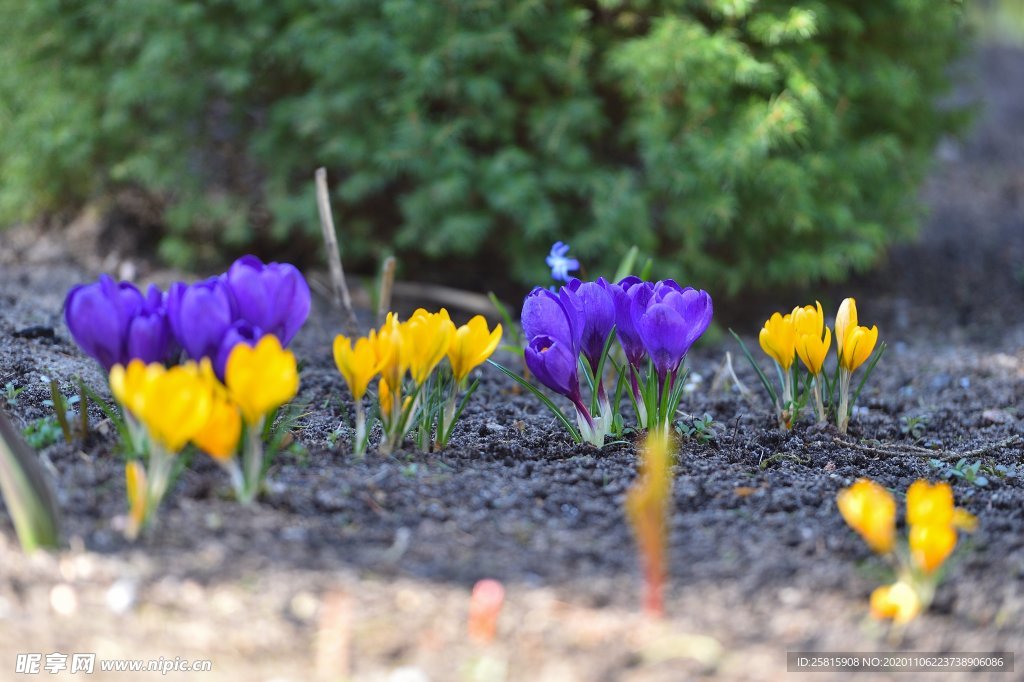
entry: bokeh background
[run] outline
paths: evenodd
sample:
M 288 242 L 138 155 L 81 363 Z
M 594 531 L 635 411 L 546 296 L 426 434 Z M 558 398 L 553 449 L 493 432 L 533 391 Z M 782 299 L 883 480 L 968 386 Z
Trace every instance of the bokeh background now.
M 279 0 L 116 0 L 101 2 L 0 0 L 0 224 L 64 225 L 91 208 L 136 250 L 156 254 L 167 265 L 194 270 L 217 268 L 244 251 L 304 265 L 323 262 L 312 177 L 316 166 L 327 167 L 344 256 L 351 270 L 371 274 L 385 255 L 399 256 L 400 276 L 499 292 L 548 280 L 543 259 L 552 241 L 566 240 L 591 273 L 610 273 L 632 244 L 655 259 L 656 271 L 724 295 L 839 279 L 877 264 L 891 244 L 913 236 L 923 214 L 917 191 L 940 141 L 966 130 L 974 105 L 949 95 L 959 59 L 975 38 L 1020 40 L 1024 3 L 1008 0 L 814 0 L 797 3 L 780 0 Z

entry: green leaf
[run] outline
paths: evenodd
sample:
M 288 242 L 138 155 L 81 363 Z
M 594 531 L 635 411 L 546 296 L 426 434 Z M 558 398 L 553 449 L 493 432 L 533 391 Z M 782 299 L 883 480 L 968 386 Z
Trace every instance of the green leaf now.
M 14 523 L 16 533 L 25 552 L 30 552 L 42 548 L 57 548 L 60 543 L 60 514 L 47 476 L 40 465 L 38 457 L 22 440 L 4 412 L 0 411 L 0 491 Z

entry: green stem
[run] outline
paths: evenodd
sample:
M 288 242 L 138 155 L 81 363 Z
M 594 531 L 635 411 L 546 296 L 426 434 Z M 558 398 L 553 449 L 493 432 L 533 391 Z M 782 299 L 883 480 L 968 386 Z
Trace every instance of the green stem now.
M 850 406 L 849 402 L 850 394 L 850 385 L 851 373 L 844 368 L 840 370 L 840 399 L 837 414 L 837 425 L 840 433 L 846 434 L 850 415 Z
M 246 427 L 246 438 L 243 453 L 243 489 L 239 501 L 243 504 L 248 505 L 253 503 L 259 491 L 263 460 L 263 442 L 261 437 L 264 418 Z

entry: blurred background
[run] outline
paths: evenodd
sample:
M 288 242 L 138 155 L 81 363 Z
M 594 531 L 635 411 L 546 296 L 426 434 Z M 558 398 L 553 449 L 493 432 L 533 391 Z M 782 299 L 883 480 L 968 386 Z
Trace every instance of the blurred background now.
M 327 167 L 343 253 L 350 271 L 371 274 L 385 255 L 398 255 L 401 277 L 505 293 L 550 280 L 543 258 L 555 240 L 567 241 L 591 273 L 610 273 L 632 244 L 655 258 L 656 270 L 724 296 L 841 279 L 876 265 L 893 244 L 912 238 L 923 217 L 919 189 L 941 144 L 966 131 L 977 106 L 951 90 L 973 41 L 1020 45 L 1024 30 L 1024 3 L 1014 0 L 821 0 L 796 3 L 779 0 L 280 0 L 0 1 L 0 227 L 26 224 L 58 231 L 87 212 L 100 222 L 108 249 L 155 255 L 166 265 L 193 270 L 216 269 L 245 251 L 306 266 L 324 262 L 312 180 L 315 167 Z

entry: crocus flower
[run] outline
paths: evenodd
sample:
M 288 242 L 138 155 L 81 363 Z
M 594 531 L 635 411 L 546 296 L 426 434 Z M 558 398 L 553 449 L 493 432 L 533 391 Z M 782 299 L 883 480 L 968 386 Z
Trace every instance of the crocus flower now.
M 631 304 L 631 313 L 634 326 L 643 343 L 645 349 L 661 378 L 676 371 L 692 345 L 707 330 L 713 315 L 712 301 L 708 293 L 688 287 L 684 289 L 670 279 L 653 285 L 645 285 L 645 290 L 638 291 Z
M 178 343 L 195 361 L 205 357 L 216 360 L 225 336 L 235 320 L 232 296 L 224 276 L 210 278 L 190 285 L 179 282 L 172 285 L 168 293 L 167 304 L 168 320 Z M 218 365 L 223 371 L 223 361 Z
M 784 316 L 776 312 L 765 323 L 759 334 L 759 342 L 765 353 L 778 363 L 784 372 L 788 372 L 794 361 L 796 349 L 796 335 L 790 313 Z
M 858 326 L 858 320 L 856 302 L 854 298 L 846 298 L 841 303 L 836 316 L 834 325 L 836 338 L 837 353 L 841 358 L 847 334 L 847 333 Z
M 424 384 L 435 368 L 446 355 L 455 332 L 455 328 L 445 308 L 437 313 L 430 313 L 423 309 L 417 309 L 410 318 L 401 327 L 403 342 L 408 351 L 409 368 L 414 382 L 417 386 Z
M 240 344 L 255 346 L 260 339 L 264 336 L 264 332 L 247 321 L 239 319 L 226 328 L 213 358 L 214 368 L 218 377 L 223 379 L 225 375 L 225 370 L 228 359 L 235 347 Z
M 924 480 L 918 480 L 908 488 L 906 497 L 907 523 L 913 525 L 952 525 L 954 517 L 954 498 L 951 486 L 945 482 L 940 482 L 933 485 Z
M 869 329 L 862 326 L 857 326 L 847 330 L 840 354 L 840 365 L 846 370 L 852 373 L 858 368 L 869 358 L 875 347 L 878 337 L 878 330 L 876 325 Z
M 146 362 L 165 362 L 172 348 L 170 332 L 166 320 L 162 294 L 155 286 L 151 286 L 145 298 L 131 282 L 116 282 L 105 273 L 94 283 L 79 285 L 70 290 L 65 301 L 65 321 L 72 336 L 81 349 L 100 363 L 107 372 L 116 364 L 126 364 L 134 358 Z
M 867 479 L 860 479 L 850 487 L 841 491 L 837 497 L 837 505 L 843 517 L 850 526 L 859 533 L 872 550 L 883 555 L 891 551 L 894 544 L 896 504 L 891 494 L 876 483 Z
M 481 364 L 493 354 L 500 342 L 503 330 L 501 324 L 497 324 L 493 330 L 489 332 L 486 319 L 480 314 L 470 319 L 468 323 L 457 328 L 447 354 L 456 383 L 461 384 L 472 370 Z
M 910 527 L 908 538 L 911 555 L 915 563 L 926 573 L 932 573 L 942 565 L 955 548 L 957 541 L 957 535 L 955 530 L 951 525 L 932 524 L 928 525 L 914 525 Z
M 918 566 L 927 573 L 933 572 L 942 565 L 955 548 L 957 541 L 957 527 L 971 532 L 976 527 L 977 519 L 964 510 L 954 507 L 952 489 L 947 482 L 940 482 L 933 485 L 924 480 L 918 480 L 908 488 L 906 501 L 907 509 L 907 521 L 910 527 L 909 540 L 911 555 Z
M 246 423 L 250 425 L 258 425 L 271 412 L 293 398 L 297 393 L 299 382 L 296 360 L 290 351 L 284 350 L 276 336 L 268 333 L 253 347 L 243 344 L 236 345 L 228 358 L 225 370 L 225 382 L 232 400 L 237 404 Z
M 570 278 L 569 272 L 579 269 L 580 265 L 577 259 L 567 257 L 570 246 L 558 240 L 552 247 L 549 254 L 546 258 L 547 265 L 551 268 L 551 277 L 557 281 L 568 282 Z
M 192 439 L 193 443 L 219 463 L 225 464 L 233 459 L 237 451 L 242 431 L 242 419 L 238 408 L 231 400 L 226 388 L 218 379 L 208 358 L 203 358 L 198 367 L 200 377 L 205 383 L 211 395 L 212 403 L 210 414 L 206 423 Z
M 907 624 L 919 615 L 923 608 L 922 601 L 913 586 L 904 581 L 899 581 L 893 584 L 879 587 L 872 592 L 870 600 L 872 616 L 878 619 L 891 619 L 898 624 Z
M 224 277 L 233 301 L 236 315 L 267 334 L 271 334 L 277 337 L 282 346 L 287 346 L 307 318 L 310 308 L 310 293 L 307 283 L 299 271 L 292 265 L 284 263 L 264 263 L 255 256 L 247 255 L 234 262 Z
M 148 478 L 143 463 L 137 459 L 133 459 L 126 462 L 125 473 L 126 492 L 129 506 L 130 522 L 129 536 L 134 536 L 144 525 L 150 511 L 149 488 Z
M 581 337 L 581 349 L 592 369 L 596 374 L 601 356 L 616 319 L 616 307 L 607 281 L 602 278 L 595 282 L 582 282 L 574 277 L 566 287 L 577 294 L 585 310 L 584 321 Z
M 379 369 L 376 354 L 371 341 L 367 338 L 358 338 L 354 345 L 350 339 L 342 335 L 338 335 L 334 340 L 333 353 L 336 365 L 349 388 L 356 402 L 361 401 L 373 377 L 377 374 Z
M 371 330 L 368 336 L 377 358 L 377 363 L 383 379 L 393 388 L 400 388 L 403 377 L 409 366 L 409 353 L 402 334 L 400 322 L 394 313 L 388 313 L 384 323 L 379 330 Z
M 242 430 L 242 420 L 238 407 L 225 398 L 218 397 L 213 400 L 210 415 L 205 425 L 191 438 L 197 447 L 219 462 L 231 460 L 237 452 Z
M 585 323 L 585 315 L 582 303 L 577 294 L 564 286 L 557 294 L 547 289 L 536 287 L 526 296 L 521 315 L 521 324 L 525 338 L 529 341 L 538 336 L 547 336 L 562 342 L 574 356 L 578 357 L 581 347 L 583 330 Z
M 540 382 L 550 389 L 568 398 L 578 407 L 582 406 L 577 369 L 577 360 L 578 356 L 568 344 L 552 336 L 540 335 L 534 337 L 524 351 L 525 360 L 530 370 Z
M 110 371 L 110 385 L 115 398 L 130 411 L 146 429 L 150 437 L 170 453 L 179 452 L 185 445 L 206 423 L 212 406 L 212 399 L 208 387 L 200 377 L 197 367 L 192 363 L 167 369 L 158 363 L 145 364 L 140 360 L 132 360 L 127 367 L 116 365 Z
M 635 368 L 640 366 L 643 360 L 644 354 L 643 344 L 633 325 L 631 310 L 632 299 L 630 293 L 633 288 L 643 284 L 639 277 L 629 276 L 616 283 L 605 282 L 603 278 L 598 280 L 599 283 L 604 282 L 604 286 L 612 298 L 615 310 L 615 321 L 617 338 L 624 351 L 629 364 Z

